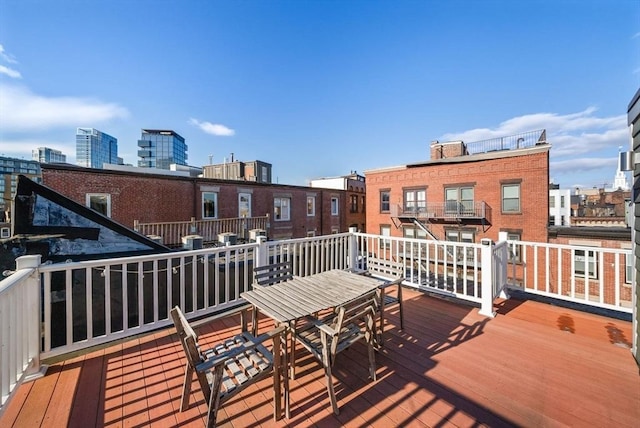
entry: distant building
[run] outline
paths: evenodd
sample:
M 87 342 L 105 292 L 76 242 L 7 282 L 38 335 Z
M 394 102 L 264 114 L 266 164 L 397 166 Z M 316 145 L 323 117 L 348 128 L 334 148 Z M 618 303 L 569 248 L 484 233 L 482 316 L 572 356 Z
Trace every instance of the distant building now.
M 559 185 L 551 184 L 549 190 L 549 226 L 571 226 L 571 189 L 560 189 Z
M 123 164 L 122 159 L 118 157 L 117 138 L 93 128 L 77 128 L 76 139 L 76 164 L 79 166 L 102 169 L 104 164 Z
M 38 183 L 42 182 L 41 168 L 39 162 L 34 160 L 27 160 L 0 156 L 0 224 L 3 224 L 0 232 L 0 236 L 6 238 L 6 229 L 10 223 L 11 215 L 11 203 L 16 193 L 18 178 L 19 175 L 23 175 Z
M 506 232 L 509 240 L 547 242 L 547 233 L 549 210 L 549 145 L 546 141 L 546 134 L 544 130 L 466 144 L 462 141 L 442 142 L 435 141 L 431 145 L 431 160 L 410 164 L 365 171 L 367 192 L 366 228 L 368 233 L 390 236 L 460 242 L 479 243 L 484 239 L 497 240 L 500 232 Z
M 39 147 L 39 148 L 32 150 L 32 159 L 41 163 L 66 163 L 66 156 L 61 151 L 53 149 L 46 147 Z
M 347 215 L 347 221 L 350 227 L 354 227 L 360 231 L 366 231 L 366 188 L 365 177 L 356 173 L 356 171 L 352 171 L 349 175 L 343 176 L 314 179 L 310 181 L 310 185 L 314 188 L 336 189 L 346 191 L 348 200 L 349 209 Z
M 184 138 L 172 130 L 160 130 L 142 129 L 141 137 L 138 141 L 138 158 L 138 167 L 165 169 L 169 171 L 171 164 L 183 165 L 187 165 L 187 145 Z
M 619 157 L 617 169 L 616 173 L 612 187 L 609 191 L 616 191 L 620 190 L 625 191 L 630 191 L 630 187 L 628 182 L 626 173 L 621 169 L 621 164 L 620 155 Z
M 203 166 L 203 176 L 207 178 L 227 180 L 242 180 L 268 184 L 272 182 L 272 165 L 268 163 L 257 160 L 248 162 L 236 161 L 232 152 L 229 161 L 225 160 L 222 164 L 214 164 Z

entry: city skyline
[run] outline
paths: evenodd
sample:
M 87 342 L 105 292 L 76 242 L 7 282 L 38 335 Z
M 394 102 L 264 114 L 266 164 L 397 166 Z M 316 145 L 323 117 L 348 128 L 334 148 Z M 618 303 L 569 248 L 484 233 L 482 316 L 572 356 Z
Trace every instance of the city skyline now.
M 233 152 L 242 161 L 261 160 L 272 164 L 274 183 L 305 185 L 312 179 L 428 160 L 430 141 L 475 141 L 546 128 L 551 150 L 550 179 L 566 188 L 601 186 L 614 180 L 619 150 L 627 150 L 630 136 L 626 121 L 626 107 L 640 86 L 640 4 L 634 1 L 444 2 L 311 2 L 195 2 L 184 5 L 171 2 L 43 2 L 0 0 L 0 154 L 29 159 L 32 149 L 43 146 L 60 150 L 75 164 L 75 130 L 79 127 L 97 128 L 117 138 L 119 153 L 125 163 L 137 165 L 137 142 L 141 129 L 171 129 L 186 138 L 190 166 L 220 163 Z M 99 16 L 103 26 L 77 29 L 82 16 Z

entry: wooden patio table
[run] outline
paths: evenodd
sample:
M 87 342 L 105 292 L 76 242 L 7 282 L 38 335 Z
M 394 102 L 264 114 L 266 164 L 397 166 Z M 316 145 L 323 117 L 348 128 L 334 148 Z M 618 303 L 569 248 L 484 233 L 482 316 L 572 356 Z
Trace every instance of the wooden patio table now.
M 291 329 L 295 329 L 298 320 L 328 309 L 341 306 L 367 293 L 377 289 L 382 282 L 378 279 L 344 270 L 330 270 L 324 272 L 304 277 L 296 276 L 285 282 L 241 293 L 241 297 L 253 305 L 254 309 L 273 319 L 276 323 L 287 326 L 287 334 Z M 288 395 L 285 399 L 285 407 L 286 417 L 290 418 L 289 401 Z M 285 339 L 285 344 L 289 342 Z

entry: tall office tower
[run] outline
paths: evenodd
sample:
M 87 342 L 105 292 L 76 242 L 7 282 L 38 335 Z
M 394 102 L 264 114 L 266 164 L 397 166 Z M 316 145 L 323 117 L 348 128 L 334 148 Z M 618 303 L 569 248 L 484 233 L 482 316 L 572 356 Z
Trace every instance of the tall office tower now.
M 77 128 L 76 139 L 76 164 L 85 167 L 102 169 L 104 164 L 119 164 L 119 159 L 117 155 L 117 139 L 107 134 L 92 128 Z
M 32 160 L 37 161 L 41 163 L 66 163 L 66 156 L 61 151 L 53 149 L 46 147 L 39 147 L 39 148 L 32 150 Z
M 156 130 L 142 129 L 141 139 L 137 141 L 139 147 L 138 154 L 138 167 L 144 167 L 164 169 L 170 170 L 170 164 L 187 165 L 187 146 L 183 137 L 172 130 Z

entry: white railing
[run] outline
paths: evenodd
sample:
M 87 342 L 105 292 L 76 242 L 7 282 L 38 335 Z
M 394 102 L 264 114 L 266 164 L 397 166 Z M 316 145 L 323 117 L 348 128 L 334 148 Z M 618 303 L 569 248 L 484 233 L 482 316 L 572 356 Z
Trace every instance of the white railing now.
M 16 387 L 28 377 L 37 377 L 40 373 L 40 349 L 39 338 L 40 324 L 38 304 L 39 300 L 40 286 L 37 270 L 40 260 L 40 256 L 24 256 L 16 260 L 17 267 L 14 274 L 0 282 L 0 415 L 5 408 L 5 404 L 15 391 Z
M 436 293 L 476 303 L 481 303 L 482 291 L 482 268 L 483 264 L 482 245 L 475 244 L 418 239 L 400 238 L 360 233 L 356 233 L 358 254 L 356 269 L 366 269 L 366 257 L 371 254 L 378 258 L 389 260 L 401 261 L 405 263 L 406 277 L 404 284 L 422 290 Z M 491 254 L 487 253 L 486 265 L 491 267 L 490 260 Z
M 401 238 L 352 232 L 348 233 L 280 241 L 266 241 L 262 238 L 256 243 L 132 257 L 47 265 L 38 265 L 39 256 L 27 256 L 17 259 L 17 272 L 0 282 L 0 390 L 4 404 L 24 377 L 39 370 L 40 360 L 168 326 L 170 308 L 179 304 L 189 317 L 204 316 L 245 304 L 239 294 L 250 288 L 253 281 L 253 266 L 287 260 L 291 261 L 294 274 L 304 276 L 332 269 L 366 269 L 367 256 L 405 262 L 405 285 L 471 302 L 480 306 L 480 313 L 492 318 L 494 300 L 505 287 L 522 289 L 527 292 L 630 313 L 632 286 L 625 281 L 626 261 L 632 251 L 515 241 L 475 244 Z
M 530 293 L 586 305 L 628 313 L 632 313 L 632 295 L 631 272 L 633 265 L 631 249 L 618 249 L 518 241 L 509 241 L 510 255 L 507 272 L 509 286 Z
M 138 220 L 134 221 L 134 229 L 143 235 L 152 236 L 158 236 L 162 238 L 162 244 L 169 246 L 181 246 L 183 237 L 191 235 L 198 235 L 202 237 L 204 242 L 214 242 L 218 241 L 218 236 L 222 233 L 235 233 L 239 239 L 249 239 L 249 231 L 256 229 L 266 230 L 269 222 L 269 216 L 261 217 L 250 217 L 198 220 L 193 218 L 189 221 L 172 222 L 140 223 Z

